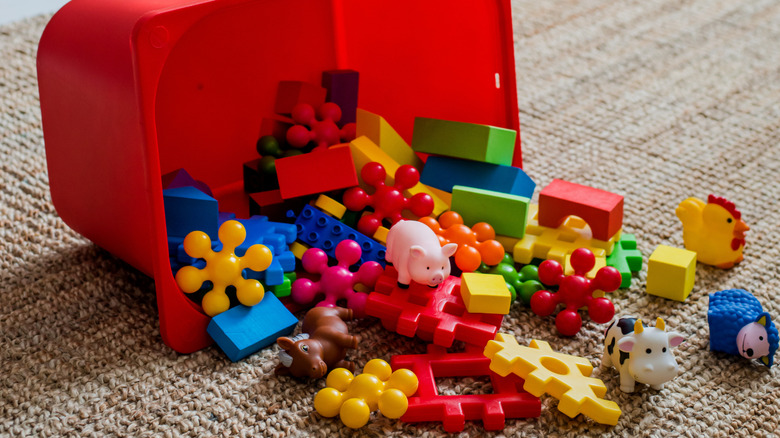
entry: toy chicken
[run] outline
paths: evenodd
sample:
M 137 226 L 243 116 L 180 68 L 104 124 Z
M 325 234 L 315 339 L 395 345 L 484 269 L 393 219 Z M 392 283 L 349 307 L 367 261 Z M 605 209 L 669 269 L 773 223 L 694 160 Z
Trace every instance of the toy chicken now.
M 741 218 L 741 214 L 736 208 L 734 203 L 728 201 L 724 198 L 710 195 L 706 204 L 698 198 L 692 197 L 681 202 L 674 212 L 683 224 L 683 238 L 686 249 L 697 253 L 697 260 L 702 263 L 725 269 L 731 268 L 743 259 L 743 249 L 745 245 L 745 232 L 750 229 Z

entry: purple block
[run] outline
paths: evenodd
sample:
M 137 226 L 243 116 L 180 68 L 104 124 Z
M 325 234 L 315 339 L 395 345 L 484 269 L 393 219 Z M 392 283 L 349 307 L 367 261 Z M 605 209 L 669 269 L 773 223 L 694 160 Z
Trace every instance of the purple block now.
M 358 105 L 359 72 L 352 70 L 331 70 L 323 72 L 322 77 L 322 86 L 327 89 L 326 101 L 336 103 L 342 109 L 342 116 L 338 126 L 341 127 L 348 123 L 352 123 L 356 121 L 356 112 Z

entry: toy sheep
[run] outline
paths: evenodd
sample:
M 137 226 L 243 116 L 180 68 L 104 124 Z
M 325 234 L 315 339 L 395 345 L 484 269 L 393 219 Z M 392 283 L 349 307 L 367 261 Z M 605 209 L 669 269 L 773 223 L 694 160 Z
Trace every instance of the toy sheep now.
M 757 359 L 769 368 L 773 363 L 773 357 L 778 347 L 780 339 L 778 335 L 778 330 L 773 323 L 769 314 L 763 311 L 762 304 L 749 292 L 742 289 L 730 289 L 709 294 L 708 322 L 710 330 L 710 349 L 735 355 L 740 355 L 749 359 Z

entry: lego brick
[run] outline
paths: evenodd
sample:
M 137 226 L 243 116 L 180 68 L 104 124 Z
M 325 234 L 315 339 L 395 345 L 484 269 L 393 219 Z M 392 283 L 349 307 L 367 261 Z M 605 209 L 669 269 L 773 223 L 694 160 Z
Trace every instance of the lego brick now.
M 601 240 L 609 240 L 622 228 L 623 214 L 623 196 L 598 189 L 557 179 L 555 179 L 539 193 L 539 225 L 551 228 L 556 228 L 562 224 L 568 216 L 572 215 L 580 217 L 587 222 L 591 229 L 593 238 Z
M 241 305 L 232 308 L 212 318 L 207 327 L 207 332 L 232 362 L 236 362 L 276 342 L 277 337 L 289 335 L 298 323 L 297 318 L 285 308 L 274 294 L 267 293 L 259 304 L 250 307 Z
M 163 190 L 163 195 L 167 236 L 183 238 L 192 231 L 203 231 L 213 240 L 217 240 L 218 222 L 218 201 L 194 187 L 186 186 Z
M 515 167 L 440 156 L 429 156 L 426 162 L 421 175 L 421 180 L 424 184 L 452 193 L 453 186 L 458 185 L 511 194 L 528 198 L 532 197 L 536 185 L 522 169 Z
M 461 296 L 468 312 L 475 313 L 485 313 L 507 315 L 509 312 L 512 300 L 512 296 L 503 277 L 497 274 L 473 273 L 468 273 L 464 272 L 461 277 Z
M 282 283 L 277 285 L 267 285 L 267 290 L 271 292 L 278 298 L 287 297 L 291 295 L 291 284 L 295 281 L 297 277 L 295 271 L 291 272 L 284 273 L 284 279 Z
M 358 180 L 349 147 L 334 147 L 320 150 L 301 155 L 276 159 L 277 175 L 282 198 L 287 199 L 316 194 L 333 190 L 346 188 L 358 185 Z
M 696 252 L 664 245 L 658 245 L 649 258 L 647 273 L 646 290 L 648 294 L 654 295 L 678 301 L 684 301 L 693 289 L 695 279 L 696 261 Z
M 322 194 L 317 198 L 314 204 L 315 207 L 337 219 L 341 219 L 346 211 L 346 207 L 332 198 L 326 195 Z
M 341 120 L 338 122 L 338 126 L 342 128 L 345 124 L 356 122 L 356 114 L 358 103 L 359 79 L 359 71 L 344 69 L 342 70 L 332 70 L 323 72 L 322 77 L 322 86 L 327 90 L 326 101 L 336 103 L 341 108 L 342 114 Z
M 382 116 L 362 109 L 357 109 L 357 137 L 366 136 L 396 161 L 399 165 L 408 164 L 413 166 L 419 170 L 423 168 L 423 163 L 420 158 L 408 144 Z
M 327 90 L 321 86 L 301 81 L 280 81 L 277 90 L 277 94 L 274 109 L 275 113 L 287 115 L 291 114 L 294 106 L 300 103 L 306 103 L 311 105 L 315 108 L 326 102 Z
M 606 264 L 615 268 L 620 272 L 622 279 L 621 288 L 627 288 L 631 285 L 632 273 L 641 271 L 643 262 L 642 258 L 642 254 L 637 248 L 637 242 L 634 234 L 624 233 L 616 243 L 612 252 L 606 259 Z
M 168 189 L 191 186 L 196 188 L 209 196 L 214 197 L 212 190 L 210 189 L 208 185 L 201 181 L 195 180 L 185 169 L 181 168 L 168 173 L 162 176 L 162 185 L 163 189 Z
M 382 244 L 386 246 L 387 238 L 388 232 L 389 234 L 389 229 L 383 226 L 381 226 L 377 228 L 377 229 L 373 236 L 372 236 L 374 240 L 376 240 Z
M 517 134 L 514 130 L 492 126 L 421 117 L 415 117 L 412 141 L 412 149 L 419 152 L 501 165 L 511 166 Z
M 443 348 L 428 344 L 427 354 L 407 355 L 398 355 L 391 357 L 391 365 L 393 369 L 405 368 L 410 370 L 418 377 L 418 390 L 408 401 L 408 407 L 401 420 L 407 422 L 441 422 L 445 431 L 449 433 L 460 432 L 465 428 L 465 421 L 482 420 L 484 429 L 492 431 L 502 430 L 506 424 L 506 419 L 536 417 L 541 414 L 541 404 L 539 399 L 521 389 L 524 381 L 515 375 L 501 376 L 489 369 L 490 360 L 479 351 L 469 351 L 462 353 L 448 353 Z M 493 394 L 439 395 L 436 378 L 447 377 L 477 377 L 489 376 Z
M 310 248 L 309 246 L 297 241 L 296 240 L 290 247 L 291 252 L 295 255 L 296 259 L 301 260 L 306 250 Z
M 461 214 L 466 225 L 471 226 L 478 222 L 488 222 L 494 229 L 496 234 L 513 237 L 520 239 L 524 236 L 528 218 L 530 198 L 493 191 L 457 185 L 453 187 L 451 209 Z

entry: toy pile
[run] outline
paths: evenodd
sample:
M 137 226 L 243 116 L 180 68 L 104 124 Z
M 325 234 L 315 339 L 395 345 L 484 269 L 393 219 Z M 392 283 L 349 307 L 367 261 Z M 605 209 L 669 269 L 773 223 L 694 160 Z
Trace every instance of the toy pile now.
M 486 430 L 502 430 L 507 419 L 540 416 L 543 392 L 559 399 L 558 409 L 571 418 L 581 413 L 599 423 L 617 425 L 621 410 L 607 395 L 603 381 L 590 377 L 592 366 L 589 360 L 556 352 L 544 341 L 534 340 L 526 347 L 499 330 L 514 301 L 543 318 L 553 315 L 560 336 L 576 336 L 582 327 L 582 314 L 599 324 L 613 323 L 606 329 L 603 363 L 619 369 L 622 390 L 632 392 L 637 381 L 657 389 L 678 373 L 671 349 L 683 342 L 683 335 L 667 330 L 661 317 L 652 328 L 632 317 L 613 321 L 615 309 L 605 294 L 630 286 L 632 277 L 643 266 L 634 235 L 623 233 L 623 196 L 557 179 L 541 190 L 538 205 L 530 203 L 536 184 L 512 162 L 517 132 L 489 125 L 416 117 L 411 146 L 381 116 L 357 107 L 359 73 L 349 70 L 325 71 L 321 86 L 297 81 L 280 82 L 274 114 L 263 120 L 256 149 L 261 156 L 243 165 L 243 187 L 248 201 L 242 211 L 222 212 L 210 188 L 182 169 L 162 177 L 171 267 L 181 291 L 212 318 L 206 331 L 231 360 L 237 361 L 276 342 L 280 348 L 277 374 L 305 378 L 327 378 L 327 387 L 314 397 L 315 410 L 327 418 L 339 415 L 346 426 L 357 428 L 365 425 L 372 410 L 405 422 L 440 421 L 447 432 L 461 431 L 467 420 L 481 420 Z M 684 302 L 693 285 L 696 259 L 728 268 L 741 260 L 746 226 L 732 203 L 712 196 L 707 204 L 690 197 L 678 209 L 688 250 L 660 246 L 649 259 L 647 292 Z M 429 342 L 427 354 L 392 356 L 388 363 L 378 358 L 366 364 L 362 374 L 354 375 L 355 364 L 345 359 L 348 349 L 359 348 L 358 336 L 350 334 L 346 322 L 355 318 L 377 318 L 388 331 Z M 439 396 L 434 377 L 489 376 L 494 394 Z M 720 250 L 701 237 L 703 224 L 724 222 L 727 212 L 733 227 L 724 231 L 731 253 L 719 258 L 707 255 Z M 746 357 L 760 357 L 768 367 L 777 348 L 777 332 L 768 316 L 751 304 L 755 319 L 770 337 L 766 348 L 755 346 Z M 292 313 L 308 309 L 299 334 L 290 337 L 299 320 Z M 731 334 L 742 340 L 761 335 L 753 325 L 749 334 Z M 742 355 L 730 342 L 728 349 L 715 342 L 713 348 Z M 450 351 L 457 340 L 466 346 L 461 351 Z M 727 313 L 710 309 L 713 321 Z M 746 298 L 736 293 L 724 300 Z

